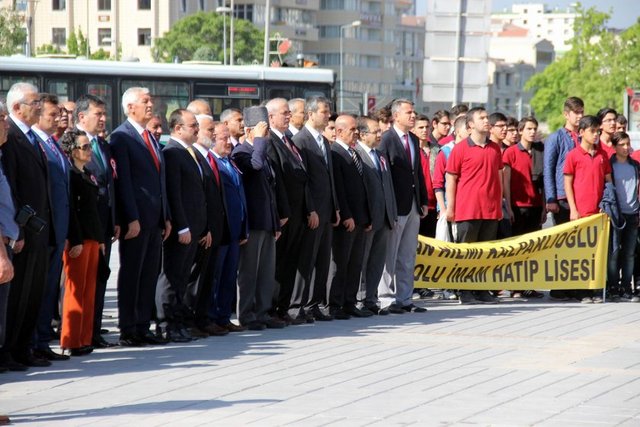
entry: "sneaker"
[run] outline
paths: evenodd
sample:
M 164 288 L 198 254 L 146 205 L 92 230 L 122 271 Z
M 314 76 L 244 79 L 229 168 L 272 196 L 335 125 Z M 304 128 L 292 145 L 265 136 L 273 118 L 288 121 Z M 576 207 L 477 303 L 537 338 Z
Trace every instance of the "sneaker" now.
M 526 290 L 522 292 L 522 296 L 526 298 L 535 298 L 537 299 L 542 298 L 544 297 L 544 293 L 536 291 L 537 290 Z
M 630 300 L 630 302 L 632 302 L 636 303 L 640 302 L 640 296 L 636 295 L 634 295 Z
M 523 297 L 523 293 L 519 291 L 515 291 L 511 293 L 511 298 L 516 299 L 522 299 Z
M 487 304 L 497 304 L 499 300 L 495 297 L 488 291 L 478 291 L 476 295 L 475 296 L 476 299 L 481 302 Z
M 600 295 L 592 297 L 592 302 L 596 304 L 600 304 L 603 303 L 603 299 Z M 617 298 L 612 298 L 612 301 L 616 301 L 620 298 L 619 297 L 618 295 Z
M 420 299 L 424 299 L 433 298 L 435 294 L 432 290 L 428 289 L 420 289 L 418 292 Z
M 579 301 L 583 304 L 592 304 L 594 302 L 592 298 L 590 297 L 584 297 Z
M 458 296 L 455 291 L 451 290 L 444 290 L 442 296 L 443 294 L 443 299 L 448 300 L 458 300 Z
M 633 297 L 633 295 L 627 292 L 624 292 L 620 297 L 620 301 L 625 302 L 627 302 L 632 301 Z
M 461 291 L 459 296 L 459 300 L 460 304 L 475 304 L 479 302 L 478 299 L 477 301 L 471 291 Z

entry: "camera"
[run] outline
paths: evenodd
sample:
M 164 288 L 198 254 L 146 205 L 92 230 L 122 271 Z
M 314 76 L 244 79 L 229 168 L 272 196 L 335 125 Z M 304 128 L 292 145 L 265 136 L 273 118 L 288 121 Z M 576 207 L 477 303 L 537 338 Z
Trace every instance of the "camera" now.
M 36 215 L 36 211 L 29 205 L 25 205 L 20 208 L 16 214 L 15 219 L 16 222 L 20 227 L 30 231 L 36 234 L 38 234 L 43 230 L 47 223 L 45 220 Z

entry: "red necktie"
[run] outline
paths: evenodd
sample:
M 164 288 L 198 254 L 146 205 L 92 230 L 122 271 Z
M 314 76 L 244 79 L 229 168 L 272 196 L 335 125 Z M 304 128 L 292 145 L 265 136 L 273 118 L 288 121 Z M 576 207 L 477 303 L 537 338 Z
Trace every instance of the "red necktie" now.
M 219 171 L 217 165 L 217 164 L 213 156 L 209 151 L 207 154 L 207 158 L 210 165 L 213 171 L 216 181 L 217 186 L 219 187 L 220 185 Z
M 409 164 L 412 165 L 411 152 L 410 146 L 409 145 L 408 134 L 404 134 L 403 136 L 404 142 L 405 151 L 406 151 L 408 158 Z
M 160 164 L 156 152 L 151 143 L 149 135 L 149 131 L 145 129 L 142 134 L 144 142 L 152 157 L 157 170 L 159 171 L 160 169 Z

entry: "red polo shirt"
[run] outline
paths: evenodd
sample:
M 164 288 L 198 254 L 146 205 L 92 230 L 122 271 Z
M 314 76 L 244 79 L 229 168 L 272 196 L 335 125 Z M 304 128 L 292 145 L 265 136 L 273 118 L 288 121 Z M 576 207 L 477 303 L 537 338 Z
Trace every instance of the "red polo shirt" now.
M 430 152 L 428 148 L 424 150 L 421 146 L 420 151 L 421 168 L 422 168 L 428 199 L 427 197 L 427 206 L 430 211 L 436 209 L 436 202 L 433 183 L 433 179 L 432 174 L 430 168 Z
M 531 155 L 520 142 L 507 148 L 503 154 L 503 162 L 505 166 L 509 166 L 511 170 L 510 191 L 511 189 L 511 205 L 519 207 L 536 207 L 542 205 L 542 194 L 538 192 L 532 180 L 532 168 L 533 160 Z
M 458 179 L 457 185 L 454 218 L 456 222 L 471 220 L 498 220 L 502 218 L 502 195 L 499 171 L 503 169 L 502 156 L 500 147 L 487 139 L 487 143 L 484 147 L 476 144 L 469 137 L 454 146 L 447 162 L 446 172 L 457 175 Z
M 611 157 L 611 156 L 616 154 L 615 147 L 616 146 L 610 145 L 612 146 L 607 146 L 604 142 L 600 141 L 599 141 L 598 145 L 601 150 L 605 153 L 605 157 L 608 161 Z
M 611 166 L 609 160 L 606 158 L 603 150 L 596 149 L 593 155 L 586 151 L 579 145 L 567 154 L 563 171 L 565 175 L 573 175 L 574 178 L 573 185 L 574 196 L 577 209 L 580 217 L 584 217 L 595 214 L 599 212 L 599 204 L 602 198 L 604 189 L 605 177 L 607 174 L 611 174 Z

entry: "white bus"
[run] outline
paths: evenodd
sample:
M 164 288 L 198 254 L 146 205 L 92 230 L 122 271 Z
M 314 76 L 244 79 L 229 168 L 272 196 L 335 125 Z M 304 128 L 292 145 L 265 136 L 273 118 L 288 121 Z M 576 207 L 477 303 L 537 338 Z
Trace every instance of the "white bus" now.
M 225 109 L 231 107 L 242 108 L 254 105 L 275 97 L 292 98 L 320 95 L 334 101 L 334 72 L 328 69 L 249 66 L 235 66 L 98 61 L 90 60 L 10 57 L 0 57 L 0 96 L 5 96 L 12 84 L 21 81 L 33 83 L 43 92 L 55 94 L 63 101 L 74 100 L 85 94 L 96 95 L 106 102 L 108 115 L 107 130 L 110 131 L 124 119 L 120 104 L 122 93 L 130 87 L 137 86 L 147 87 L 153 95 L 156 113 L 167 117 L 175 108 L 184 108 L 192 99 L 199 98 L 208 100 L 215 118 Z

